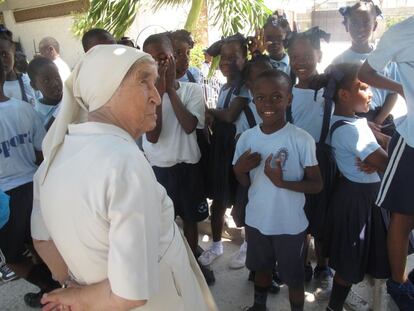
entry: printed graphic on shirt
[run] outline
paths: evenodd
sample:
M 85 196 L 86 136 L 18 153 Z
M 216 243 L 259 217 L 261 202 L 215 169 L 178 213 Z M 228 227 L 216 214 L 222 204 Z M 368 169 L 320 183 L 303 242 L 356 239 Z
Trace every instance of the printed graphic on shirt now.
M 281 167 L 284 168 L 289 156 L 289 153 L 287 148 L 283 147 L 284 148 L 281 148 L 277 151 L 272 160 L 271 166 L 274 167 L 276 167 L 276 161 L 279 160 L 281 164 Z
M 0 142 L 0 154 L 4 156 L 5 158 L 9 158 L 10 156 L 10 152 L 12 147 L 15 148 L 19 147 L 21 145 L 28 143 L 32 143 L 31 134 L 29 130 L 27 133 L 19 134 L 12 137 L 11 138 L 4 141 Z

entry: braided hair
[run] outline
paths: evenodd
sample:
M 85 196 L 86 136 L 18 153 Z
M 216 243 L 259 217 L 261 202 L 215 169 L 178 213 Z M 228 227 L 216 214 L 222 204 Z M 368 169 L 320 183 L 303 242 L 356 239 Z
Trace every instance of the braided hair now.
M 242 34 L 238 33 L 235 34 L 224 38 L 212 44 L 206 51 L 211 56 L 215 57 L 220 55 L 222 46 L 225 44 L 236 42 L 240 45 L 242 52 L 243 56 L 247 57 L 247 40 Z
M 344 20 L 343 19 L 343 24 L 346 25 L 351 15 L 356 11 L 360 9 L 367 9 L 370 13 L 370 14 L 376 18 L 380 16 L 382 16 L 382 12 L 378 5 L 374 4 L 375 3 L 371 0 L 361 0 L 355 4 L 351 6 L 342 7 L 339 9 L 339 13 L 343 16 Z
M 306 31 L 298 33 L 290 33 L 287 38 L 286 42 L 286 46 L 287 48 L 291 47 L 293 43 L 300 39 L 305 39 L 309 40 L 313 48 L 320 51 L 321 47 L 320 43 L 322 39 L 326 42 L 330 42 L 330 34 L 322 30 L 317 26 L 312 28 L 311 28 Z
M 291 32 L 292 31 L 288 20 L 285 13 L 281 14 L 277 11 L 276 10 L 273 14 L 268 17 L 263 27 L 264 28 L 268 27 L 272 27 L 274 28 L 279 27 L 285 31 L 287 33 Z

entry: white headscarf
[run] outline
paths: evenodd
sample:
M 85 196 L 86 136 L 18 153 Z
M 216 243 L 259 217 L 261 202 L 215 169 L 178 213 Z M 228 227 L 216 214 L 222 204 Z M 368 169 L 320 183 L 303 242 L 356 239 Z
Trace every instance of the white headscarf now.
M 43 142 L 42 147 L 44 157 L 43 170 L 43 175 L 40 180 L 43 184 L 49 168 L 56 154 L 64 140 L 69 124 L 84 122 L 87 120 L 87 113 L 98 109 L 107 103 L 120 85 L 123 79 L 133 64 L 140 60 L 148 59 L 152 60 L 150 55 L 133 48 L 122 45 L 98 45 L 88 51 L 78 63 L 65 83 L 61 107 L 57 118 L 48 132 Z

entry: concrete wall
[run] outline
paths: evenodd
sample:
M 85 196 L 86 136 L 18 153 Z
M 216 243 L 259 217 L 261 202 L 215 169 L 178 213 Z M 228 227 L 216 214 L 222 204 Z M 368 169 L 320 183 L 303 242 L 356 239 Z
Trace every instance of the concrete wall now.
M 38 50 L 38 44 L 41 39 L 46 36 L 51 36 L 57 39 L 60 44 L 61 53 L 61 57 L 68 63 L 70 67 L 74 66 L 81 55 L 84 53 L 79 39 L 75 38 L 72 34 L 70 30 L 72 23 L 72 17 L 68 16 L 31 21 L 19 23 L 15 22 L 11 9 L 3 12 L 6 26 L 13 32 L 15 41 L 20 41 L 29 61 Z

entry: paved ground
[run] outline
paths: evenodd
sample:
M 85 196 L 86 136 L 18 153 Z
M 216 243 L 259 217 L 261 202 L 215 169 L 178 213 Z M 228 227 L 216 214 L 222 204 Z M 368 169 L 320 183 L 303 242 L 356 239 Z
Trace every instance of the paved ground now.
M 217 302 L 220 311 L 240 311 L 251 304 L 253 297 L 253 284 L 247 281 L 248 273 L 246 269 L 232 270 L 228 268 L 228 263 L 233 253 L 237 251 L 242 240 L 240 230 L 234 229 L 228 229 L 224 235 L 231 239 L 224 239 L 224 247 L 225 251 L 224 255 L 216 260 L 212 265 L 216 277 L 216 281 L 215 285 L 211 286 L 211 290 Z M 37 290 L 36 288 L 23 280 L 19 280 L 6 284 L 0 285 L 0 311 L 23 311 L 36 310 L 25 306 L 23 300 L 23 295 L 28 292 Z M 289 311 L 288 295 L 286 287 L 282 287 L 280 294 L 270 296 L 268 305 L 270 311 Z M 326 309 L 326 304 L 316 302 L 312 294 L 314 284 L 311 282 L 306 289 L 306 298 L 305 311 L 322 311 Z M 394 304 L 384 292 L 382 296 L 384 303 L 381 310 L 377 309 L 374 311 L 398 311 Z M 201 245 L 206 248 L 209 244 L 209 223 L 204 223 L 201 228 L 203 233 L 200 236 Z M 371 295 L 368 289 L 367 282 L 363 282 L 354 289 L 366 299 Z M 409 266 L 411 269 L 414 265 L 414 257 L 409 257 Z

